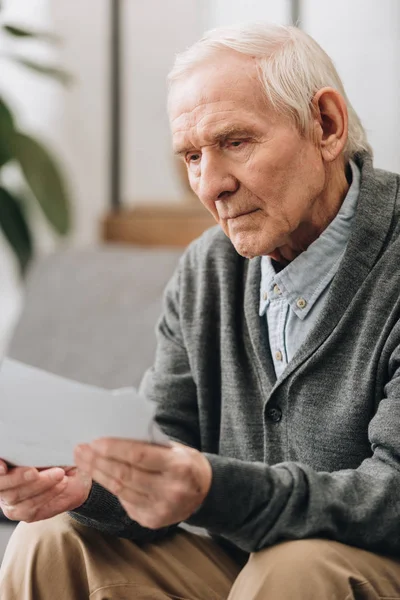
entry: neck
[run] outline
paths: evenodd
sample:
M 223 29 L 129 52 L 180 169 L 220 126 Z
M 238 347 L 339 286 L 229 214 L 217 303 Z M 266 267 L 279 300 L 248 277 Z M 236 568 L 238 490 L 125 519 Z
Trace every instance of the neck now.
M 336 162 L 330 165 L 331 169 L 327 170 L 324 189 L 312 206 L 311 218 L 306 222 L 301 223 L 291 236 L 287 244 L 277 249 L 273 254 L 272 258 L 285 266 L 310 246 L 321 234 L 333 220 L 339 211 L 342 204 L 345 198 L 351 183 L 351 166 L 345 162 L 342 156 L 340 162 Z

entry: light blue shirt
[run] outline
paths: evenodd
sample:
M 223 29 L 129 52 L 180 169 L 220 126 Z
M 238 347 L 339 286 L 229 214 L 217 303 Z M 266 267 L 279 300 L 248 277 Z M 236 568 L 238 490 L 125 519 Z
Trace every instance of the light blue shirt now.
M 269 257 L 263 256 L 261 262 L 260 311 L 260 316 L 266 315 L 271 353 L 277 378 L 278 379 L 315 324 L 322 310 L 332 281 L 346 248 L 355 214 L 360 185 L 360 170 L 354 162 L 350 161 L 352 172 L 352 183 L 336 217 L 322 233 L 309 247 L 277 274 Z

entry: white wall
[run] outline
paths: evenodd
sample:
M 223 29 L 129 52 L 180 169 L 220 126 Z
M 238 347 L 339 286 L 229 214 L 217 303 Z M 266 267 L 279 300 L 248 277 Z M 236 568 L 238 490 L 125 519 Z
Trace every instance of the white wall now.
M 209 3 L 209 27 L 215 27 L 247 21 L 267 20 L 276 23 L 288 24 L 290 21 L 290 0 L 211 0 Z
M 122 183 L 122 196 L 126 205 L 142 202 L 168 202 L 180 200 L 182 192 L 174 167 L 166 109 L 166 77 L 177 51 L 192 43 L 200 36 L 206 25 L 208 1 L 190 0 L 147 0 L 143 2 L 124 0 L 123 6 L 122 29 L 123 102 L 122 133 L 123 148 Z M 58 127 L 61 132 L 62 146 L 61 150 L 72 181 L 75 202 L 76 224 L 73 241 L 81 245 L 93 242 L 98 239 L 99 223 L 109 206 L 109 129 L 110 109 L 109 104 L 110 0 L 85 0 L 79 3 L 66 0 L 49 0 L 54 28 L 66 40 L 59 60 L 76 76 L 76 83 L 63 96 L 63 117 Z
M 127 0 L 125 4 L 124 51 L 125 86 L 124 105 L 124 156 L 123 193 L 125 204 L 133 204 L 139 202 L 170 202 L 179 201 L 183 193 L 175 172 L 166 107 L 166 77 L 173 63 L 175 54 L 196 41 L 207 26 L 208 10 L 208 0 L 147 0 L 143 2 L 136 2 Z
M 75 223 L 72 243 L 82 245 L 94 243 L 98 239 L 99 223 L 107 208 L 108 196 L 108 169 L 109 103 L 108 77 L 109 61 L 109 0 L 84 0 L 80 2 L 65 0 L 48 0 L 52 21 L 52 28 L 64 41 L 59 54 L 59 61 L 74 76 L 74 83 L 63 92 L 62 105 L 62 116 L 57 125 L 57 137 L 60 141 L 59 148 L 69 179 L 74 206 Z

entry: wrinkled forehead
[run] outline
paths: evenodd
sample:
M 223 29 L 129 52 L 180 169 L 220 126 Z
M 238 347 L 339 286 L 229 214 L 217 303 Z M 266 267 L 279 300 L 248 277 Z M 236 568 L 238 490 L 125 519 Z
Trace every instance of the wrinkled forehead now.
M 228 110 L 235 107 L 265 107 L 265 98 L 262 92 L 257 70 L 255 63 L 252 58 L 235 53 L 235 56 L 223 56 L 224 60 L 220 57 L 216 57 L 213 61 L 209 60 L 195 67 L 187 74 L 172 82 L 168 97 L 168 112 L 172 130 L 178 126 L 180 121 L 185 120 L 188 126 L 200 116 L 202 112 L 210 109 L 214 112 L 220 110 Z

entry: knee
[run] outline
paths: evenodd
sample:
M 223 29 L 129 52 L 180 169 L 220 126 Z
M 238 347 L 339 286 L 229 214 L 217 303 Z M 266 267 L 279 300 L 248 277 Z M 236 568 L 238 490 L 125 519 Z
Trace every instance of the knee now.
M 240 574 L 238 579 L 233 588 L 232 599 L 245 597 L 260 600 L 274 599 L 288 600 L 304 598 L 310 599 L 331 598 L 353 598 L 352 592 L 354 584 L 365 583 L 364 578 L 359 570 L 354 568 L 353 561 L 353 549 L 338 542 L 322 539 L 308 539 L 295 541 L 287 541 L 251 554 L 248 562 Z
M 54 559 L 59 560 L 61 556 L 66 554 L 75 547 L 79 535 L 75 527 L 71 518 L 66 514 L 62 514 L 47 520 L 31 523 L 22 522 L 18 524 L 11 537 L 7 547 L 4 559 L 4 564 L 13 563 L 17 560 L 25 562 L 34 560 L 35 565 L 44 561 L 47 565 Z
M 8 544 L 0 572 L 0 597 L 6 599 L 23 598 L 27 600 L 40 598 L 44 600 L 58 598 L 89 598 L 89 586 L 82 547 L 82 541 L 85 535 L 80 526 L 73 521 L 66 513 L 47 520 L 34 523 L 20 523 L 15 530 Z
M 310 569 L 315 574 L 319 572 L 324 576 L 328 575 L 329 571 L 336 570 L 345 560 L 340 550 L 341 544 L 337 542 L 325 539 L 307 539 L 283 542 L 273 546 L 252 554 L 250 558 L 249 564 L 252 563 L 253 568 L 277 577 L 287 577 L 289 574 L 299 581 L 305 577 L 309 577 Z

